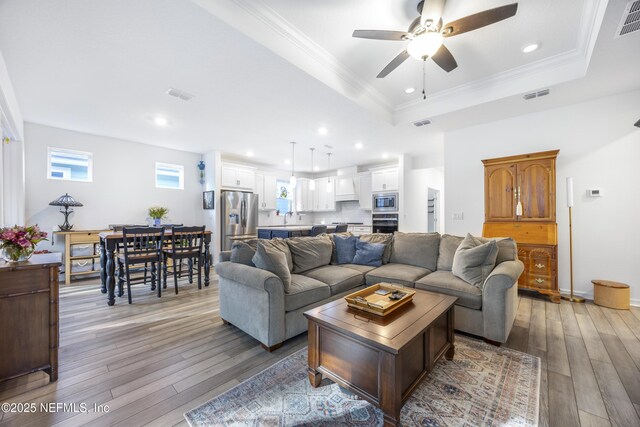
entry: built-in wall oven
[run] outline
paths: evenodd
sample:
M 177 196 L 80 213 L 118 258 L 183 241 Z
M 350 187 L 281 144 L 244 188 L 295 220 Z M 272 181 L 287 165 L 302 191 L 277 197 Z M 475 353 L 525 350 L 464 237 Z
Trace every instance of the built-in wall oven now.
M 374 213 L 372 216 L 372 231 L 375 233 L 393 233 L 398 230 L 398 213 Z
M 375 214 L 375 212 L 398 212 L 399 208 L 398 199 L 398 193 L 378 193 L 373 195 L 373 203 L 372 210 Z

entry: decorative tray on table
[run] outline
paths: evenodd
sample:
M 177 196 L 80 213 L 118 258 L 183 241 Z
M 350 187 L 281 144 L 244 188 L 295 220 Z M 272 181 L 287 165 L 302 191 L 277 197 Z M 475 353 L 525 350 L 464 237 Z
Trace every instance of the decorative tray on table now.
M 416 292 L 400 285 L 396 285 L 389 283 L 380 283 L 371 286 L 359 291 L 348 295 L 344 297 L 349 307 L 355 308 L 361 310 L 380 316 L 384 316 L 394 311 L 412 301 L 413 296 Z

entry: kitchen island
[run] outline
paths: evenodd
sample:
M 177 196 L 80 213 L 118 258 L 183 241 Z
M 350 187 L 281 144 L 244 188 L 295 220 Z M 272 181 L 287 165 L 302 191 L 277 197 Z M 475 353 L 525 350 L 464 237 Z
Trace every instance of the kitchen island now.
M 306 236 L 310 235 L 311 230 L 313 226 L 311 225 L 295 225 L 279 226 L 257 226 L 258 234 L 258 238 L 262 239 L 283 238 Z M 327 233 L 331 233 L 335 232 L 336 224 L 332 225 L 327 225 Z

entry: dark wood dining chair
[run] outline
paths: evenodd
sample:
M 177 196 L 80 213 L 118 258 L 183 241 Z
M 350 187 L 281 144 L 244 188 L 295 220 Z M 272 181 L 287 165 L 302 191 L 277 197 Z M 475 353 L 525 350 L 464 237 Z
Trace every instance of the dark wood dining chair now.
M 310 232 L 310 236 L 317 236 L 319 235 L 327 232 L 327 226 L 325 225 L 313 225 L 311 230 Z
M 335 233 L 342 233 L 347 232 L 348 226 L 347 224 L 337 224 L 335 228 Z
M 127 283 L 128 301 L 130 305 L 132 303 L 131 284 L 146 283 L 150 265 L 150 270 L 152 289 L 157 289 L 158 298 L 161 296 L 161 277 L 162 251 L 164 235 L 164 228 L 160 227 L 132 227 L 130 228 L 125 226 L 122 230 L 123 236 L 123 241 L 122 252 L 118 254 L 118 273 L 119 295 L 122 295 L 122 288 L 124 283 Z
M 178 295 L 178 278 L 185 277 L 182 269 L 183 261 L 187 260 L 187 274 L 189 279 L 189 283 L 193 283 L 193 269 L 197 267 L 197 273 L 198 289 L 202 288 L 203 247 L 205 226 L 176 226 L 171 228 L 171 243 L 170 247 L 163 250 L 163 257 L 164 261 L 163 268 L 164 280 L 166 285 L 169 271 L 173 274 L 175 291 Z M 169 260 L 171 260 L 171 266 L 169 266 Z

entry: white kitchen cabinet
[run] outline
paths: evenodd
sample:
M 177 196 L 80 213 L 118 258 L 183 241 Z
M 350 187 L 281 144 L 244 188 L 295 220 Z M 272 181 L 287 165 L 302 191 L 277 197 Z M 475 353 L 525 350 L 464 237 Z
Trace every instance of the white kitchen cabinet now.
M 336 181 L 335 193 L 336 201 L 349 201 L 358 199 L 358 177 L 354 176 L 337 176 Z
M 221 170 L 221 187 L 226 188 L 234 189 L 253 190 L 255 185 L 255 174 L 254 170 L 240 166 L 228 164 L 223 164 Z
M 275 175 L 263 174 L 255 174 L 255 188 L 254 192 L 259 195 L 259 210 L 263 210 L 268 211 L 276 209 L 276 198 L 277 178 Z
M 329 186 L 327 186 L 328 182 L 328 178 L 321 178 L 316 180 L 316 187 L 313 196 L 313 201 L 314 211 L 320 212 L 325 211 L 335 211 L 336 209 L 335 189 L 336 177 L 331 177 Z
M 370 234 L 372 231 L 372 226 L 358 225 L 349 225 L 347 231 L 352 233 L 353 235 L 358 236 L 366 234 Z
M 358 188 L 358 198 L 360 209 L 367 210 L 372 210 L 372 177 L 369 173 L 358 176 L 359 183 Z
M 399 184 L 398 169 L 396 168 L 387 168 L 389 169 L 372 170 L 372 192 L 376 193 L 377 192 L 398 191 Z
M 295 192 L 295 202 L 296 212 L 310 212 L 314 210 L 313 201 L 313 194 L 316 190 L 312 191 L 309 187 L 310 180 L 305 178 L 299 178 L 296 185 Z

